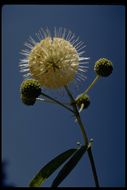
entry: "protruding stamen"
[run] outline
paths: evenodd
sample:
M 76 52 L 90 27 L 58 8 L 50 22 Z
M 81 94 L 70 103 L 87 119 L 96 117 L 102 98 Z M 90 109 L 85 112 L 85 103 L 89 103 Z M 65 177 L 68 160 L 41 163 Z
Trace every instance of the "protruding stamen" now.
M 32 49 L 34 47 L 29 43 L 25 42 L 24 45 L 29 48 Z

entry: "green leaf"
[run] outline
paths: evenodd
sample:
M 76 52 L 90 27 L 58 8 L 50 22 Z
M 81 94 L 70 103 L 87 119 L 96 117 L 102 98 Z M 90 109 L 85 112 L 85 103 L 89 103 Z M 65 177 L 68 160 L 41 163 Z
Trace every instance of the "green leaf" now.
M 32 180 L 29 185 L 29 187 L 39 187 L 56 169 L 61 165 L 73 154 L 78 150 L 76 149 L 70 149 L 66 151 L 56 157 L 43 167 Z
M 87 148 L 86 146 L 81 146 L 70 159 L 63 167 L 58 174 L 53 182 L 51 187 L 57 187 L 65 178 L 73 169 L 81 158 L 85 152 L 86 152 Z

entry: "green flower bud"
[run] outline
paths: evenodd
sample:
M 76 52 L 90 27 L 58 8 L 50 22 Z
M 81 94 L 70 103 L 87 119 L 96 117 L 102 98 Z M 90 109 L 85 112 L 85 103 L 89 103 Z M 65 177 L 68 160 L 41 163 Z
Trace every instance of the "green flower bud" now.
M 41 93 L 41 87 L 38 81 L 33 79 L 27 79 L 29 80 L 24 80 L 21 85 L 20 87 L 20 91 L 23 96 L 29 98 L 30 99 L 34 99 L 38 97 Z
M 84 94 L 86 95 L 82 94 L 84 95 L 79 95 L 76 99 L 76 103 L 79 108 L 81 108 L 81 107 L 83 103 L 83 109 L 87 108 L 90 104 L 90 100 L 88 95 Z
M 105 58 L 101 58 L 97 61 L 96 62 L 94 68 L 95 71 L 97 75 L 104 77 L 105 77 L 109 76 L 112 72 L 113 70 L 113 66 L 111 61 Z
M 21 98 L 22 102 L 26 105 L 32 105 L 36 102 L 36 98 L 29 98 L 25 97 L 22 93 L 21 95 Z

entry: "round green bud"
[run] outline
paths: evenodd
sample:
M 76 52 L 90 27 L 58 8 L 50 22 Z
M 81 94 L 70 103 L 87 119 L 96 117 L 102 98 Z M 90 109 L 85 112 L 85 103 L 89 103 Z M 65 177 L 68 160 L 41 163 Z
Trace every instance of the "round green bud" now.
M 90 100 L 88 95 L 84 94 L 86 95 L 79 95 L 76 99 L 76 103 L 79 108 L 81 108 L 81 107 L 83 103 L 83 109 L 87 108 L 90 104 Z
M 113 66 L 111 61 L 105 58 L 101 58 L 97 61 L 96 62 L 94 68 L 95 71 L 97 75 L 104 77 L 105 77 L 109 76 L 112 72 L 113 70 Z
M 25 97 L 22 93 L 21 95 L 21 98 L 22 102 L 26 105 L 32 105 L 36 102 L 36 98 L 29 98 Z
M 21 85 L 20 87 L 20 91 L 23 96 L 28 98 L 31 99 L 37 98 L 41 93 L 41 87 L 38 81 L 33 79 L 27 79 L 29 80 L 24 80 Z

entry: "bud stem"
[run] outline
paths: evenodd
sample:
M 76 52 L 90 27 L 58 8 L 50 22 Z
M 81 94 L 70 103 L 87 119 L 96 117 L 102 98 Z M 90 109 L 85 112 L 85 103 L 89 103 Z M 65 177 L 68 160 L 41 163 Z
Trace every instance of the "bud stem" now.
M 93 81 L 85 91 L 86 92 L 82 93 L 83 95 L 87 94 L 89 90 L 93 87 L 96 82 L 100 77 L 98 74 Z

